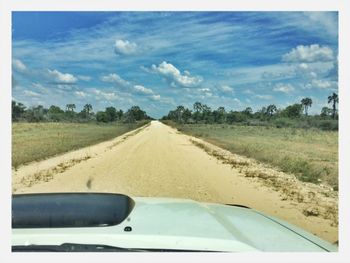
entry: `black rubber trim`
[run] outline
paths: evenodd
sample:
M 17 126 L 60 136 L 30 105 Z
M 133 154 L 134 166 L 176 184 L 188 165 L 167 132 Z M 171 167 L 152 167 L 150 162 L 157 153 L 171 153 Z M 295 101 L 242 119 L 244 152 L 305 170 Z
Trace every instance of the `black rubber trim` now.
M 225 204 L 229 206 L 241 207 L 242 208 L 251 209 L 251 208 L 244 205 L 236 204 Z
M 101 193 L 46 193 L 44 194 L 21 194 L 12 196 L 12 228 L 52 228 L 75 227 L 95 227 L 110 226 L 119 224 L 127 218 L 134 206 L 134 201 L 128 196 L 119 194 Z

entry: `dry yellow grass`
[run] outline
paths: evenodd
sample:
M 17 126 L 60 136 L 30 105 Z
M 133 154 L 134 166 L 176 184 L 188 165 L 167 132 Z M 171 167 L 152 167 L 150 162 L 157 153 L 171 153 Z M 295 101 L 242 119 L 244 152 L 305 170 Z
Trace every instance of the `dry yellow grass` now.
M 15 167 L 33 161 L 44 159 L 59 154 L 110 139 L 132 130 L 145 124 L 147 122 L 138 122 L 140 123 L 128 124 L 117 123 L 107 124 L 100 124 L 90 123 L 86 124 L 74 123 L 12 123 L 12 166 Z
M 305 129 L 285 128 L 246 126 L 212 124 L 213 125 L 197 124 L 183 125 L 172 123 L 170 124 L 177 127 L 180 131 L 206 140 L 232 152 L 252 158 L 272 165 L 278 167 L 285 172 L 293 173 L 302 181 L 317 183 L 324 183 L 338 189 L 338 131 L 324 131 L 316 129 Z

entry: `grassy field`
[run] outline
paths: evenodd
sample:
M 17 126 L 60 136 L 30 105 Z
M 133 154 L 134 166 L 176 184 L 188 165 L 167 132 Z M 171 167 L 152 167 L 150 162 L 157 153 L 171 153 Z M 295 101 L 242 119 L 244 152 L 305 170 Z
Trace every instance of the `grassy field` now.
M 77 149 L 113 138 L 129 131 L 137 128 L 147 123 L 146 121 L 130 124 L 115 123 L 107 124 L 99 124 L 91 123 L 87 124 L 71 123 L 12 123 L 12 166 L 17 167 L 22 164 L 37 160 L 45 159 L 58 154 Z
M 201 138 L 230 151 L 238 154 L 253 158 L 262 162 L 268 163 L 279 168 L 285 172 L 293 173 L 302 181 L 317 183 L 325 183 L 331 186 L 336 190 L 338 189 L 338 132 L 334 131 L 323 131 L 316 129 L 304 129 L 284 128 L 230 125 L 221 125 L 191 124 L 183 125 L 167 122 L 174 126 L 181 132 Z

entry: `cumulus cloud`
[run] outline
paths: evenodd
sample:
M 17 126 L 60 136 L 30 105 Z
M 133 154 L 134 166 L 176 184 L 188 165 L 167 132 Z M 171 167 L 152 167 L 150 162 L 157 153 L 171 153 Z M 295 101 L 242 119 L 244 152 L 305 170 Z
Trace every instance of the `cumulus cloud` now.
M 198 91 L 203 92 L 209 92 L 212 91 L 208 88 L 199 88 Z M 190 89 L 185 89 L 188 91 L 190 91 Z
M 153 93 L 153 91 L 152 90 L 141 85 L 134 85 L 134 91 L 137 93 L 145 95 L 152 95 Z
M 82 98 L 88 97 L 87 96 L 87 94 L 85 92 L 81 91 L 76 91 L 75 94 L 77 97 Z
M 234 92 L 234 88 L 231 87 L 227 85 L 222 85 L 224 86 L 220 86 L 219 89 L 220 91 L 226 93 L 230 93 Z
M 255 95 L 255 97 L 260 99 L 269 100 L 273 98 L 271 95 Z
M 101 81 L 110 83 L 114 83 L 119 85 L 125 87 L 129 85 L 130 85 L 130 83 L 122 78 L 117 74 L 113 73 L 114 74 L 111 74 L 104 76 L 101 77 Z
M 299 66 L 300 69 L 303 70 L 307 70 L 309 68 L 308 64 L 304 63 L 300 63 Z
M 73 75 L 68 73 L 62 73 L 57 70 L 52 70 L 48 69 L 48 74 L 53 83 L 62 84 L 74 84 L 77 82 L 77 78 Z
M 155 101 L 159 101 L 161 98 L 161 96 L 159 95 L 152 95 L 150 98 Z
M 238 98 L 234 98 L 233 101 L 239 104 L 241 104 L 241 102 Z
M 327 32 L 330 36 L 335 37 L 338 35 L 338 15 L 333 14 L 336 12 L 314 12 L 306 11 L 308 12 L 304 12 L 304 15 L 308 17 L 315 24 L 319 25 L 326 34 Z
M 317 44 L 313 44 L 308 46 L 300 45 L 290 51 L 282 56 L 282 61 L 287 62 L 308 62 L 306 63 L 321 61 L 330 61 L 334 59 L 334 57 L 333 50 L 327 46 L 322 47 Z
M 313 79 L 312 82 L 306 85 L 306 88 L 311 88 L 328 89 L 337 88 L 337 83 L 338 82 L 334 81 L 319 79 Z
M 42 93 L 48 94 L 49 93 L 49 89 L 43 86 L 42 84 L 38 83 L 32 83 L 32 87 L 36 89 L 36 90 L 41 92 Z
M 173 87 L 179 86 L 182 87 L 196 87 L 202 82 L 202 78 L 199 76 L 191 76 L 191 75 L 188 71 L 184 71 L 183 75 L 174 65 L 173 65 L 164 61 L 157 66 L 153 64 L 151 68 L 152 72 L 154 72 L 162 76 L 168 80 Z
M 80 75 L 76 77 L 79 79 L 85 81 L 90 81 L 91 79 L 91 77 L 90 76 L 86 76 Z
M 13 68 L 18 71 L 25 71 L 27 68 L 24 63 L 20 60 L 18 59 L 14 59 L 12 62 Z
M 25 95 L 29 97 L 39 97 L 40 95 L 40 94 L 30 90 L 25 90 L 23 91 L 24 95 Z
M 119 97 L 116 92 L 104 91 L 97 89 L 91 89 L 92 92 L 97 100 L 99 100 L 103 99 L 108 101 L 112 101 L 120 98 Z
M 282 83 L 278 83 L 274 86 L 273 91 L 282 92 L 288 94 L 294 91 L 295 90 L 293 86 L 292 85 L 288 83 L 289 84 Z
M 249 89 L 247 89 L 242 92 L 245 94 L 251 95 L 256 93 L 255 92 Z
M 116 54 L 128 55 L 135 54 L 137 51 L 138 47 L 136 43 L 130 42 L 127 40 L 123 40 L 119 39 L 115 41 L 114 49 Z

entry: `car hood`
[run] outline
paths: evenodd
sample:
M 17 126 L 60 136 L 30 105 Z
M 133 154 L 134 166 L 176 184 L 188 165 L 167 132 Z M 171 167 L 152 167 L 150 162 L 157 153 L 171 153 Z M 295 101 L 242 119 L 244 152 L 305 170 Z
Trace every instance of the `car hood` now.
M 65 243 L 99 244 L 129 248 L 190 250 L 229 251 L 241 252 L 246 251 L 274 251 L 282 252 L 337 251 L 337 247 L 303 230 L 284 221 L 266 215 L 253 209 L 236 206 L 197 202 L 192 200 L 167 198 L 133 197 L 135 204 L 130 214 L 122 223 L 112 226 L 60 228 L 12 229 L 12 245 L 58 245 Z

